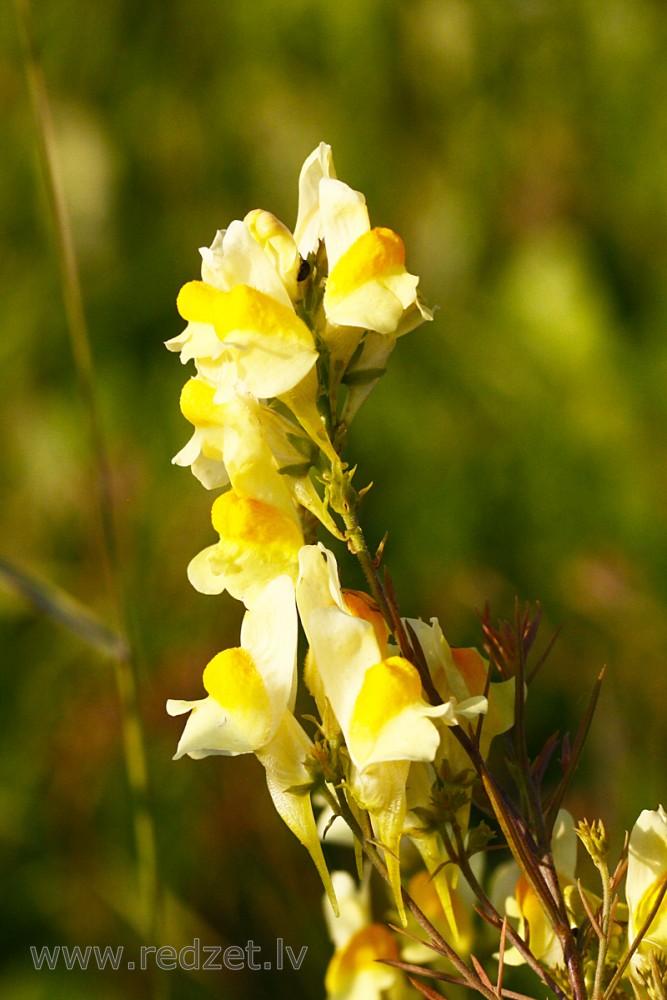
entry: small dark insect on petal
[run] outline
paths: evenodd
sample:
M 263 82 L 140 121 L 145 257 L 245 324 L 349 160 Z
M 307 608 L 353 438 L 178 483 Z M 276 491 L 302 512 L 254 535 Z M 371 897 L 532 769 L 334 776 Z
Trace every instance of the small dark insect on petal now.
M 311 268 L 307 260 L 302 259 L 297 276 L 297 281 L 300 282 L 305 280 L 309 276 Z

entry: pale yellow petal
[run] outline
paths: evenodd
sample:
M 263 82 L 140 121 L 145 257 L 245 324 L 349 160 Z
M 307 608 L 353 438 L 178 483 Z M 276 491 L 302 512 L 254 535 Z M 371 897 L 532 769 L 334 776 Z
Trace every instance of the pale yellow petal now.
M 293 789 L 308 783 L 311 777 L 304 764 L 305 758 L 312 744 L 302 728 L 290 712 L 286 712 L 272 741 L 256 755 L 265 768 L 268 788 L 277 811 L 288 827 L 309 852 L 319 874 L 334 911 L 339 913 L 335 894 L 320 842 L 309 795 L 305 793 L 295 793 Z
M 217 336 L 213 327 L 210 323 L 202 322 L 189 322 L 182 334 L 165 342 L 165 346 L 171 351 L 180 353 L 180 361 L 184 364 L 191 360 L 203 358 L 216 359 L 223 353 L 224 347 Z
M 340 259 L 356 241 L 370 229 L 369 217 L 364 196 L 339 180 L 325 177 L 320 183 L 319 190 L 320 209 L 322 221 L 322 231 L 325 242 L 330 275 Z
M 297 276 L 299 271 L 301 260 L 295 240 L 288 228 L 271 213 L 260 209 L 255 209 L 248 213 L 243 220 L 254 239 L 269 259 L 284 285 L 291 300 L 296 299 L 297 285 Z
M 276 262 L 265 251 L 245 221 L 234 220 L 227 230 L 217 235 L 210 249 L 201 249 L 203 262 L 202 273 L 203 280 L 222 291 L 228 291 L 240 284 L 248 285 L 267 295 L 286 306 L 290 307 L 290 296 L 282 276 L 276 266 Z
M 277 577 L 286 575 L 296 582 L 298 567 L 298 552 L 303 542 L 301 531 L 294 521 L 277 509 L 252 498 L 238 496 L 233 490 L 218 497 L 213 506 L 212 515 L 214 526 L 220 535 L 220 541 L 195 556 L 188 566 L 188 578 L 196 590 L 208 594 L 217 594 L 226 590 L 249 607 L 254 603 L 268 584 Z
M 356 701 L 367 670 L 382 657 L 374 630 L 370 623 L 353 617 L 337 607 L 314 608 L 307 616 L 300 607 L 301 619 L 317 664 L 326 694 L 346 737 Z
M 275 396 L 291 388 L 304 377 L 317 360 L 317 354 L 311 333 L 292 307 L 249 285 L 238 284 L 229 291 L 222 291 L 203 282 L 191 281 L 182 288 L 177 301 L 179 311 L 184 318 L 213 328 L 218 339 L 233 356 L 241 379 L 255 396 L 262 398 Z M 205 373 L 213 379 L 214 373 L 209 365 Z
M 642 810 L 630 835 L 626 884 L 626 895 L 629 911 L 628 935 L 631 942 L 647 917 L 667 874 L 667 815 L 661 806 L 656 810 Z M 649 929 L 648 940 L 667 952 L 667 897 L 662 903 Z
M 279 576 L 267 585 L 251 609 L 245 613 L 241 629 L 241 645 L 251 655 L 271 699 L 273 716 L 278 720 L 282 719 L 285 709 L 293 710 L 296 695 L 297 675 L 296 667 L 298 634 L 298 621 L 295 599 L 294 582 L 287 576 Z
M 244 739 L 234 732 L 230 741 L 230 732 L 227 727 L 227 715 L 218 702 L 209 697 L 193 702 L 171 700 L 167 701 L 167 712 L 171 715 L 179 715 L 190 712 L 175 754 L 175 760 L 187 755 L 197 760 L 210 755 L 234 755 L 250 752 L 251 748 Z
M 280 396 L 281 401 L 290 409 L 306 432 L 324 453 L 330 461 L 334 463 L 338 460 L 338 456 L 328 435 L 325 422 L 317 407 L 317 398 L 319 386 L 317 374 L 315 368 L 311 366 L 301 379 L 291 389 Z
M 400 844 L 403 833 L 407 809 L 406 786 L 410 765 L 408 761 L 378 763 L 353 776 L 353 793 L 358 804 L 369 812 L 375 838 L 382 847 L 395 905 L 403 925 L 407 923 L 401 888 Z
M 438 730 L 427 716 L 444 714 L 449 706 L 427 706 L 422 699 L 421 682 L 416 668 L 402 657 L 391 657 L 367 669 L 347 727 L 343 726 L 350 755 L 360 769 L 379 761 L 398 760 L 432 761 L 440 741 Z
M 374 330 L 386 336 L 395 337 L 404 313 L 404 309 L 398 297 L 380 281 L 370 281 L 360 287 L 352 290 L 343 298 L 336 302 L 325 293 L 324 302 L 328 319 L 333 323 L 356 327 L 362 330 Z
M 383 924 L 371 924 L 355 933 L 344 947 L 336 951 L 327 969 L 325 976 L 325 986 L 327 993 L 327 1000 L 380 1000 L 395 982 L 397 974 L 395 970 L 382 963 L 383 959 L 397 961 L 400 957 L 397 941 L 393 933 Z

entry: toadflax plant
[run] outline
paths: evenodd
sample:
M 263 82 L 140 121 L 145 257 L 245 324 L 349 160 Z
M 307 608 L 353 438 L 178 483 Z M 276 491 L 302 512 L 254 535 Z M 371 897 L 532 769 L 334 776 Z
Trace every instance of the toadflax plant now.
M 598 1000 L 667 996 L 667 818 L 663 810 L 642 813 L 617 864 L 611 868 L 602 823 L 576 823 L 561 806 L 593 716 L 600 676 L 573 742 L 552 737 L 533 758 L 526 747 L 526 695 L 544 659 L 532 659 L 540 614 L 518 610 L 513 625 L 482 620 L 485 653 L 450 646 L 437 622 L 402 618 L 381 548 L 371 553 L 358 518 L 365 489 L 357 489 L 344 449 L 349 425 L 385 370 L 398 339 L 432 317 L 406 264 L 403 241 L 389 228 L 372 228 L 364 197 L 336 177 L 330 146 L 323 143 L 304 162 L 299 181 L 299 208 L 294 233 L 269 212 L 256 209 L 218 234 L 202 252 L 202 279 L 186 283 L 177 298 L 186 329 L 166 345 L 195 369 L 182 391 L 180 406 L 194 433 L 173 461 L 190 469 L 205 488 L 216 491 L 211 517 L 216 538 L 188 564 L 188 579 L 198 591 L 212 596 L 226 591 L 246 606 L 238 647 L 219 652 L 203 670 L 204 697 L 195 701 L 169 700 L 169 715 L 187 715 L 175 758 L 254 753 L 265 768 L 268 791 L 281 818 L 309 852 L 326 890 L 325 914 L 335 948 L 324 982 L 329 1000 L 442 996 L 453 983 L 485 998 L 524 997 L 506 984 L 510 967 L 527 964 L 536 976 L 535 996 Z M 343 542 L 360 563 L 369 586 L 366 594 L 342 586 L 335 556 L 318 536 Z M 329 872 L 321 844 L 327 836 L 353 845 L 357 880 L 348 872 Z M 393 917 L 387 925 L 372 915 L 369 879 L 373 871 L 385 882 Z M 577 879 L 577 843 L 583 845 L 600 877 L 592 889 Z M 492 741 L 502 739 L 506 765 L 502 783 L 488 761 Z M 318 717 L 295 715 L 297 687 L 307 686 Z M 560 744 L 561 775 L 553 787 L 544 788 L 543 777 Z M 505 848 L 505 860 L 485 875 L 489 845 Z M 297 655 L 299 628 L 309 644 L 302 670 Z M 627 869 L 625 903 L 620 889 Z

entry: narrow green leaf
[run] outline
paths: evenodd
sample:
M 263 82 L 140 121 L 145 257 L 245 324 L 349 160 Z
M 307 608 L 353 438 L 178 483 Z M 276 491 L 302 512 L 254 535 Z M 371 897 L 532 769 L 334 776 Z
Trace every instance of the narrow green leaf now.
M 544 810 L 547 834 L 550 836 L 559 809 L 578 765 L 584 745 L 590 729 L 597 704 L 605 672 L 604 667 L 596 679 L 585 713 L 580 722 L 563 777 L 545 802 Z
M 8 590 L 24 598 L 37 610 L 46 614 L 61 625 L 84 640 L 90 645 L 118 658 L 126 659 L 129 655 L 129 648 L 126 639 L 105 625 L 85 606 L 61 589 L 28 573 L 4 559 L 0 559 L 0 580 Z

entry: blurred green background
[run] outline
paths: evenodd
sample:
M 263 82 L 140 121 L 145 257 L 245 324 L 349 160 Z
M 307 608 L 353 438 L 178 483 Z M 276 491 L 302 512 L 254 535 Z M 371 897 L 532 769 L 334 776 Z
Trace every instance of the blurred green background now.
M 276 938 L 309 951 L 300 972 L 166 973 L 155 981 L 139 973 L 33 971 L 30 944 L 122 944 L 138 952 L 131 811 L 124 770 L 120 713 L 111 660 L 0 586 L 1 705 L 0 821 L 2 914 L 0 993 L 18 1000 L 138 997 L 319 998 L 330 948 L 320 916 L 320 886 L 306 855 L 274 813 L 255 759 L 170 761 L 183 723 L 165 716 L 166 697 L 201 697 L 201 669 L 214 652 L 236 642 L 240 613 L 234 602 L 195 594 L 184 576 L 189 557 L 214 540 L 208 519 L 211 496 L 170 460 L 190 434 L 177 406 L 185 371 L 161 344 L 183 328 L 173 303 L 180 285 L 199 273 L 198 247 L 254 206 L 268 208 L 293 226 L 299 165 L 321 139 L 332 144 L 339 177 L 366 194 L 373 222 L 399 231 L 437 320 L 399 342 L 386 375 L 352 430 L 350 452 L 373 487 L 364 518 L 371 544 L 389 530 L 386 554 L 406 615 L 438 616 L 453 645 L 480 643 L 476 612 L 488 598 L 495 615 L 512 616 L 515 598 L 543 603 L 546 637 L 561 623 L 564 629 L 531 702 L 534 748 L 555 729 L 573 731 L 601 665 L 609 666 L 597 720 L 569 805 L 576 816 L 608 820 L 617 846 L 641 808 L 667 804 L 667 669 L 667 12 L 659 0 L 256 0 L 252 3 L 135 0 L 35 0 L 32 19 L 53 111 L 96 366 L 96 390 L 109 448 L 124 590 L 137 657 L 160 873 L 180 928 L 163 944 L 255 942 L 271 951 Z M 104 621 L 112 620 L 95 515 L 95 458 L 67 334 L 62 291 L 13 5 L 0 5 L 2 336 L 0 340 L 1 487 L 0 556 L 73 595 Z

